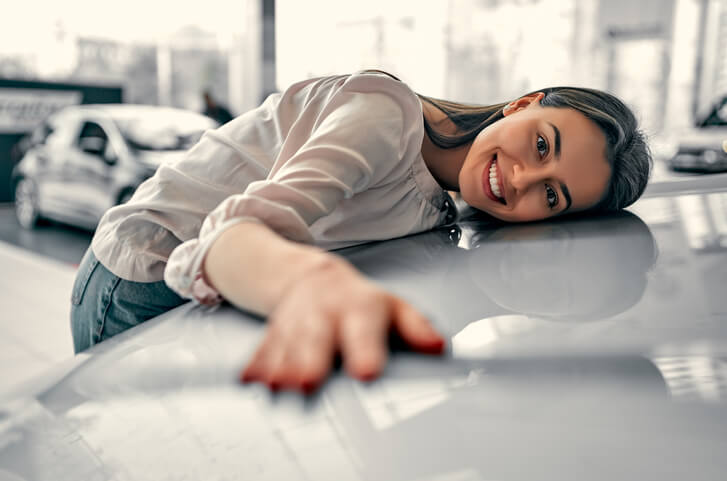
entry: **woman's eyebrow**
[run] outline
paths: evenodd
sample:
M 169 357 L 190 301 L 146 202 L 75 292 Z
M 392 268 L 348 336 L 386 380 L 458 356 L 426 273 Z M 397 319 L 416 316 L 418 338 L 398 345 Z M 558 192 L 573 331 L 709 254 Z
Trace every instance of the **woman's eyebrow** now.
M 565 197 L 566 201 L 566 205 L 565 208 L 559 213 L 563 213 L 566 211 L 570 208 L 572 203 L 572 199 L 569 191 L 567 187 L 564 183 L 560 183 L 560 187 L 564 197 Z
M 553 128 L 554 132 L 555 139 L 554 154 L 556 159 L 560 159 L 561 147 L 561 135 L 559 130 L 553 123 L 547 122 Z M 567 211 L 571 207 L 572 203 L 572 198 L 568 188 L 565 184 L 561 182 L 560 185 L 561 190 L 566 201 L 566 205 L 564 209 L 560 212 L 561 214 Z
M 559 129 L 553 124 L 549 122 L 547 123 L 553 128 L 555 137 L 555 148 L 554 153 L 556 158 L 560 159 L 561 145 L 561 135 Z

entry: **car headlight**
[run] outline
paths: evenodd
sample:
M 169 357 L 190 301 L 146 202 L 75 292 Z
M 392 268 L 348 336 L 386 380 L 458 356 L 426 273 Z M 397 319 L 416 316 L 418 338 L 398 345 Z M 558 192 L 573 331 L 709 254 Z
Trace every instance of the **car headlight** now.
M 703 152 L 702 156 L 704 160 L 707 164 L 713 164 L 719 160 L 720 154 L 714 150 L 708 149 Z

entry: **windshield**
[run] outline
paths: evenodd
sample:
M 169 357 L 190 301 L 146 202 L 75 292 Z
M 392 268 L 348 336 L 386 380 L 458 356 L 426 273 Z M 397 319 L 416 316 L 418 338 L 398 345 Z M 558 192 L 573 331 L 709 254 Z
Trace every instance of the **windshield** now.
M 205 130 L 217 127 L 217 123 L 208 117 L 196 113 L 177 109 L 152 107 L 114 113 L 113 118 L 130 147 L 139 150 L 165 151 L 172 150 L 186 150 L 197 142 Z
M 716 105 L 709 114 L 701 123 L 702 126 L 727 126 L 727 97 L 722 99 L 721 104 Z

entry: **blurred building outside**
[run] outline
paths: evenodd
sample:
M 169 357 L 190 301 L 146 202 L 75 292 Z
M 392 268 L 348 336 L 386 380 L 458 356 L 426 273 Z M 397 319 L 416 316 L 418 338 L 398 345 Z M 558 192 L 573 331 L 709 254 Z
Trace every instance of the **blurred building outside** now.
M 174 13 L 183 8 L 170 1 L 160 2 L 164 7 L 159 14 L 181 19 L 179 23 L 160 17 L 158 30 L 149 19 L 145 33 L 134 33 L 139 27 L 130 23 L 122 32 L 113 15 L 89 12 L 91 2 L 87 0 L 72 0 L 66 3 L 71 14 L 62 9 L 35 18 L 30 6 L 20 29 L 0 36 L 0 78 L 123 86 L 124 102 L 172 106 L 199 111 L 203 109 L 202 92 L 207 89 L 238 113 L 257 106 L 264 93 L 274 90 L 273 28 L 274 0 L 212 0 L 204 7 L 208 17 L 226 19 L 216 22 L 195 20 L 196 11 Z M 5 20 L 9 25 L 20 20 L 11 16 Z M 144 3 L 138 0 L 128 7 L 141 7 Z M 266 40 L 269 44 L 263 52 Z
M 365 6 L 331 0 L 310 0 L 304 3 L 289 0 L 277 0 L 278 83 L 281 88 L 302 78 L 376 67 L 394 73 L 422 94 L 459 101 L 486 104 L 512 99 L 531 90 L 554 85 L 572 85 L 599 88 L 615 93 L 635 109 L 647 134 L 657 138 L 662 133 L 693 125 L 697 112 L 706 108 L 718 96 L 727 93 L 727 0 L 479 0 L 451 0 L 423 5 L 415 0 L 370 0 Z
M 659 135 L 694 124 L 695 116 L 727 91 L 727 0 L 451 0 L 423 3 L 413 0 L 355 2 L 338 0 L 210 0 L 202 12 L 166 1 L 148 5 L 137 0 L 104 15 L 91 0 L 74 0 L 55 7 L 34 6 L 43 12 L 44 23 L 0 32 L 0 77 L 123 85 L 125 102 L 166 105 L 202 111 L 202 92 L 207 88 L 236 115 L 258 105 L 266 95 L 304 78 L 369 68 L 381 68 L 397 75 L 422 94 L 461 101 L 486 104 L 507 100 L 537 88 L 555 85 L 587 86 L 608 90 L 621 97 L 635 109 L 647 133 L 658 140 Z M 129 15 L 127 24 L 117 18 L 123 8 L 136 8 L 145 14 Z M 31 6 L 26 17 L 38 23 Z

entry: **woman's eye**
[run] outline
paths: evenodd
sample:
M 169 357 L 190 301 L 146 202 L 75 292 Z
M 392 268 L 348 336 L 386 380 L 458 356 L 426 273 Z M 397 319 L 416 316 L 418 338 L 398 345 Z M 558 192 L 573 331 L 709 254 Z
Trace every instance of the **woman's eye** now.
M 546 190 L 546 199 L 548 207 L 548 208 L 553 209 L 558 203 L 558 196 L 556 191 L 550 186 L 546 184 L 545 188 Z
M 543 157 L 547 154 L 548 150 L 548 146 L 547 142 L 543 137 L 539 135 L 537 138 L 536 143 L 536 147 L 541 157 Z

